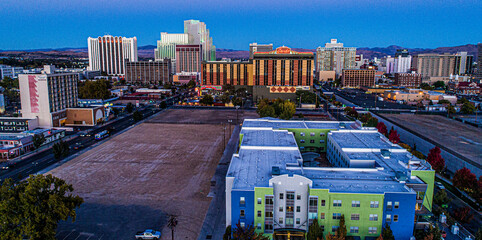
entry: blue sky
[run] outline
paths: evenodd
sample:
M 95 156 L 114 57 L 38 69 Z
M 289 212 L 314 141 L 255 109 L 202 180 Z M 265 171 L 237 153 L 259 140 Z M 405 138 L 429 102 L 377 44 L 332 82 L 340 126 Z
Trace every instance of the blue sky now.
M 446 0 L 442 1 L 426 0 L 402 0 L 398 1 L 384 0 L 336 0 L 332 1 L 320 0 L 269 0 L 265 1 L 243 0 L 232 1 L 227 0 L 37 0 L 0 0 L 0 49 L 26 49 L 76 47 L 87 47 L 87 37 L 108 34 L 120 36 L 137 36 L 138 46 L 155 45 L 161 32 L 183 32 L 183 19 L 198 19 L 206 23 L 218 48 L 247 49 L 250 42 L 272 43 L 276 46 L 282 45 L 305 48 L 315 48 L 336 37 L 347 46 L 360 47 L 385 47 L 389 45 L 397 45 L 407 47 L 435 48 L 441 46 L 454 46 L 482 42 L 482 0 Z

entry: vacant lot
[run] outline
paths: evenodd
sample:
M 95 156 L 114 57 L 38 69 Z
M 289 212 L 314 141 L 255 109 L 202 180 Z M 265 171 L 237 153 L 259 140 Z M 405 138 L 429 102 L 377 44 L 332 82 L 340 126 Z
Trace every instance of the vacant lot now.
M 240 124 L 244 119 L 251 119 L 260 117 L 255 111 L 245 111 L 240 109 L 236 114 L 236 110 L 227 110 L 221 109 L 217 110 L 209 109 L 171 109 L 167 110 L 165 114 L 161 114 L 148 121 L 150 122 L 165 123 L 209 123 L 213 124 L 226 123 L 231 119 L 233 124 L 235 124 L 237 118 Z
M 163 231 L 163 239 L 171 239 L 170 230 L 165 226 L 169 214 L 177 215 L 178 223 L 174 239 L 196 239 L 198 235 L 211 200 L 207 197 L 210 187 L 210 182 L 222 153 L 223 130 L 221 125 L 215 125 L 143 123 L 125 132 L 90 150 L 50 172 L 54 175 L 64 179 L 74 186 L 75 193 L 84 198 L 85 202 L 80 208 L 75 223 L 66 222 L 59 225 L 57 239 L 133 239 L 135 232 L 150 228 Z
M 451 149 L 480 164 L 482 160 L 482 142 L 481 138 L 482 134 L 482 130 L 479 128 L 440 116 L 434 115 L 393 114 L 381 114 L 385 117 L 403 126 L 421 134 L 444 146 Z

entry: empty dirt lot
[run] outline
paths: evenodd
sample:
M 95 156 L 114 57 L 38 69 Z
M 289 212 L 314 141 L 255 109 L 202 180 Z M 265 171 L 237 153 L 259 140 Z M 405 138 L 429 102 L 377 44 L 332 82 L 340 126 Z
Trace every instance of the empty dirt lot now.
M 84 198 L 85 202 L 77 212 L 76 223 L 62 222 L 58 229 L 57 239 L 134 239 L 135 232 L 150 228 L 163 231 L 163 239 L 171 239 L 170 230 L 166 227 L 167 215 L 172 214 L 176 215 L 179 223 L 175 235 L 175 239 L 196 239 L 198 235 L 211 200 L 207 197 L 210 187 L 210 182 L 222 153 L 223 129 L 222 125 L 215 125 L 143 123 L 113 138 L 55 169 L 49 173 L 64 179 L 74 187 L 75 193 Z
M 230 119 L 234 125 L 236 122 L 236 118 L 238 118 L 239 123 L 242 123 L 243 119 L 251 119 L 260 117 L 255 111 L 247 111 L 240 109 L 236 114 L 236 110 L 221 109 L 217 110 L 209 109 L 203 109 L 195 108 L 191 109 L 185 108 L 187 109 L 171 109 L 167 110 L 165 114 L 161 114 L 148 121 L 150 122 L 163 123 L 214 123 L 212 124 L 227 123 Z

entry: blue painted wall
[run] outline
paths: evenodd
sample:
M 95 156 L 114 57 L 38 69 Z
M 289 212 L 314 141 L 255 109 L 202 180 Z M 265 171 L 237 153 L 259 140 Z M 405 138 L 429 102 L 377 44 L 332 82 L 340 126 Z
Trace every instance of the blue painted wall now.
M 384 204 L 383 223 L 383 227 L 385 227 L 386 221 L 386 215 L 391 214 L 392 221 L 388 223 L 394 235 L 396 240 L 409 240 L 413 233 L 415 213 L 416 195 L 415 193 L 385 193 Z M 391 210 L 387 210 L 387 202 L 392 201 L 392 206 Z M 394 206 L 395 202 L 399 202 L 399 208 L 395 210 Z M 393 222 L 394 215 L 398 215 L 398 222 Z
M 254 191 L 246 191 L 232 190 L 231 194 L 231 198 L 232 222 L 232 228 L 235 228 L 238 221 L 245 222 L 246 226 L 254 224 L 254 220 L 255 216 L 254 207 L 255 200 L 254 199 Z M 240 205 L 240 198 L 245 196 L 245 205 Z M 245 217 L 243 218 L 240 217 L 240 210 L 245 210 Z

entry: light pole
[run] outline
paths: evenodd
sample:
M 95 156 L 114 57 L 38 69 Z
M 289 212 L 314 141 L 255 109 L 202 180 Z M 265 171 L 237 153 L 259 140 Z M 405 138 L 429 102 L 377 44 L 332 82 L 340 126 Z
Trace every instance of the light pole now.
M 236 125 L 238 125 L 238 112 L 239 106 L 236 106 Z

